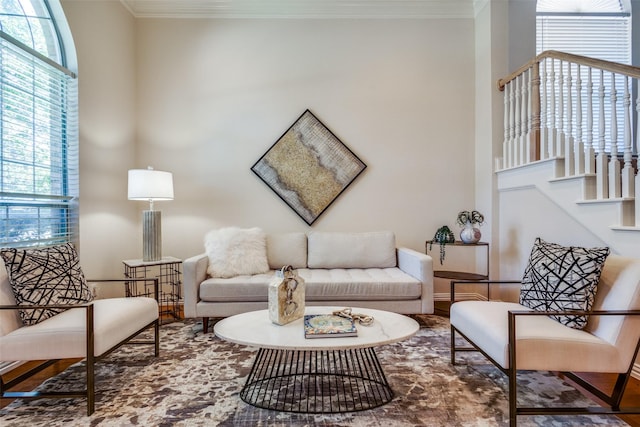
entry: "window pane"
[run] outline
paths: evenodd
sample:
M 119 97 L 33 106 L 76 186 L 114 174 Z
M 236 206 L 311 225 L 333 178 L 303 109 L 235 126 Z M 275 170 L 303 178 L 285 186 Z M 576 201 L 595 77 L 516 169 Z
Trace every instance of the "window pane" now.
M 64 64 L 54 23 L 45 4 L 42 0 L 0 0 L 0 30 L 49 58 L 62 65 Z
M 4 11 L 4 13 L 10 14 L 21 15 L 24 13 L 21 5 L 19 0 L 0 0 L 0 10 Z
M 43 59 L 41 53 L 62 66 L 60 57 L 61 48 L 54 23 L 43 0 L 0 0 L 0 101 L 3 105 L 0 114 L 0 245 L 21 246 L 46 245 L 77 240 L 78 220 L 77 197 L 78 193 L 77 82 L 72 73 Z M 25 44 L 26 48 L 19 43 L 13 43 L 13 38 Z
M 548 13 L 556 13 L 569 12 L 578 14 L 591 13 L 618 13 L 624 11 L 621 2 L 618 0 L 537 0 L 536 11 L 539 13 L 543 12 Z

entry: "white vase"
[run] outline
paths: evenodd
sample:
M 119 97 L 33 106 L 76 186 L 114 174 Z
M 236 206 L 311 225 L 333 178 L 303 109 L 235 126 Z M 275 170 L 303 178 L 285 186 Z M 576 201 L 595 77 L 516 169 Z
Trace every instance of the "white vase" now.
M 475 227 L 471 222 L 467 222 L 463 228 L 460 233 L 460 238 L 463 243 L 469 244 L 476 243 L 480 240 L 481 236 L 481 232 L 479 228 Z

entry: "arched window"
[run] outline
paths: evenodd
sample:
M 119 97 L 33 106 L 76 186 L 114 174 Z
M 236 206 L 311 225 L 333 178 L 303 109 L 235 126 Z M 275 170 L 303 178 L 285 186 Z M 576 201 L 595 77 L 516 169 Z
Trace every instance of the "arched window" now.
M 73 52 L 73 46 L 64 46 L 55 17 L 63 17 L 59 0 L 0 0 L 0 246 L 41 246 L 78 241 L 78 165 L 77 80 L 75 74 L 67 68 L 67 52 Z
M 536 54 L 549 50 L 554 50 L 615 62 L 625 64 L 632 64 L 631 11 L 630 0 L 537 0 L 536 11 Z M 605 92 L 605 114 L 606 128 L 609 129 L 611 103 L 609 99 L 611 83 L 608 79 L 604 82 Z M 624 130 L 621 125 L 618 129 L 618 152 L 624 151 Z M 607 132 L 605 136 L 605 151 L 610 152 L 611 135 Z M 617 117 L 624 117 L 624 106 L 620 102 L 616 108 Z M 620 75 L 616 80 L 616 87 L 623 87 L 624 81 Z M 583 69 L 581 78 L 586 81 L 586 69 Z M 594 122 L 598 121 L 598 112 L 594 110 Z

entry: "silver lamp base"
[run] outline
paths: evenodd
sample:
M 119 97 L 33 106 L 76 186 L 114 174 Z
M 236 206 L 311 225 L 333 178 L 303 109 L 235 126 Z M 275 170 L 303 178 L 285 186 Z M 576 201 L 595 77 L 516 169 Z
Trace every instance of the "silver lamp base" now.
M 162 256 L 161 220 L 161 211 L 144 210 L 143 213 L 143 261 L 147 262 L 150 261 L 156 261 L 161 260 Z

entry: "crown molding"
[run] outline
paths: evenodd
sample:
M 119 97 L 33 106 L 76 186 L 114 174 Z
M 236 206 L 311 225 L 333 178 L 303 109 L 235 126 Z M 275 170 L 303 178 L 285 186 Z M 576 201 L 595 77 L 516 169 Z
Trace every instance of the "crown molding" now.
M 119 0 L 135 18 L 276 18 L 309 19 L 449 19 L 475 18 L 478 3 L 485 3 L 490 0 L 355 0 L 347 2 L 339 0 Z

